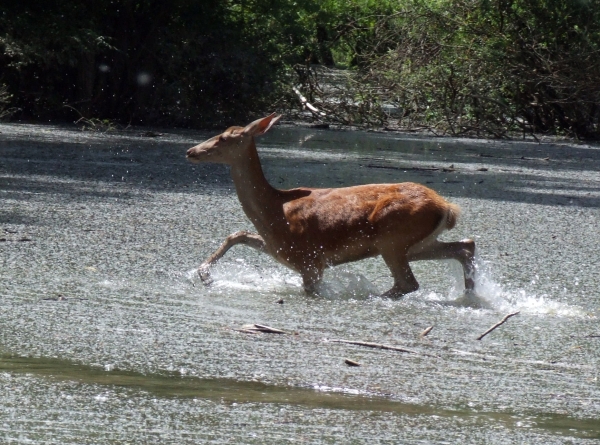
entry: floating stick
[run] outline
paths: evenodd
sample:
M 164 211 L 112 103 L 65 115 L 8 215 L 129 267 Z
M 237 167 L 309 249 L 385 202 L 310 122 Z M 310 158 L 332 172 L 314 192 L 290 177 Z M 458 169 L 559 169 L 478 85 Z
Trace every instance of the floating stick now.
M 433 325 L 427 328 L 420 334 L 420 338 L 422 338 L 428 335 L 434 327 Z
M 239 332 L 250 333 L 257 333 L 261 332 L 265 333 L 282 334 L 286 334 L 286 332 L 281 330 L 264 325 L 256 324 L 243 325 L 241 329 L 234 329 Z
M 338 339 L 336 340 L 329 340 L 330 342 L 339 343 L 349 344 L 367 347 L 378 349 L 391 350 L 400 352 L 418 354 L 418 352 L 407 349 L 393 346 L 389 345 L 374 343 L 370 342 L 356 341 Z
M 283 334 L 287 333 L 285 331 L 270 327 L 265 325 L 255 324 L 254 325 L 255 327 L 262 332 L 279 334 Z
M 518 312 L 511 313 L 507 315 L 499 322 L 494 325 L 485 332 L 478 337 L 477 340 L 480 340 L 488 334 L 504 323 L 511 317 L 516 315 L 520 313 L 520 311 L 516 311 Z

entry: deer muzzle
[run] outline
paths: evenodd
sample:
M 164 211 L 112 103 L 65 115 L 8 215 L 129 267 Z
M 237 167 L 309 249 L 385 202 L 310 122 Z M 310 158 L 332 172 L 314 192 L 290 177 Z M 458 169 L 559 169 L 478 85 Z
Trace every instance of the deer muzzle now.
M 187 150 L 186 154 L 186 158 L 191 162 L 196 163 L 201 162 L 203 157 L 206 155 L 206 150 L 199 149 L 197 146 L 191 148 Z

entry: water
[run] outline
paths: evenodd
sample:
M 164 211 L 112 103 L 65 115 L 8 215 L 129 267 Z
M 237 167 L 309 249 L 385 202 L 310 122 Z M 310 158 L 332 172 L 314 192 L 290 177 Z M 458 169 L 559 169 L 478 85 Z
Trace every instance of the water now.
M 58 127 L 2 125 L 0 136 L 0 316 L 0 437 L 4 443 L 281 443 L 594 443 L 600 436 L 599 330 L 598 223 L 600 196 L 600 151 L 592 146 L 432 139 L 280 127 L 258 142 L 267 177 L 276 187 L 352 185 L 360 183 L 414 181 L 425 183 L 464 208 L 458 227 L 442 237 L 447 240 L 474 237 L 478 247 L 477 297 L 463 300 L 459 268 L 451 262 L 421 262 L 413 267 L 422 289 L 398 301 L 377 297 L 392 284 L 382 260 L 373 259 L 327 270 L 319 298 L 303 294 L 300 277 L 253 250 L 235 246 L 214 270 L 212 286 L 204 287 L 193 271 L 231 232 L 251 228 L 239 206 L 226 167 L 188 164 L 184 158 L 185 149 L 210 135 L 204 133 L 168 131 L 159 139 L 144 138 L 134 130 L 118 134 L 91 134 Z M 338 343 L 334 339 L 383 343 L 416 351 L 415 355 Z M 249 323 L 265 324 L 287 331 L 286 335 L 246 334 L 236 330 Z M 476 337 L 510 312 L 521 311 L 479 342 Z M 346 357 L 362 364 L 353 368 L 343 364 Z M 418 336 L 427 326 L 435 326 L 425 338 Z

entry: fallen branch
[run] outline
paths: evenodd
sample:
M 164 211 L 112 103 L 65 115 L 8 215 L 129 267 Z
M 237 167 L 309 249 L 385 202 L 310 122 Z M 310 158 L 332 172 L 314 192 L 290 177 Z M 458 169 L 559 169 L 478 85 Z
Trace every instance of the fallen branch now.
M 308 101 L 301 93 L 297 88 L 293 88 L 294 93 L 295 92 L 299 99 L 302 105 L 314 114 L 320 116 L 326 116 L 326 114 L 318 109 L 308 102 Z
M 345 364 L 352 367 L 357 367 L 361 366 L 361 364 L 353 360 L 349 359 L 345 359 Z
M 327 340 L 334 343 L 341 343 L 361 346 L 373 348 L 378 349 L 391 350 L 406 353 L 418 354 L 418 352 L 407 349 L 393 346 L 389 345 L 374 343 L 370 342 L 356 341 L 338 339 L 336 340 Z
M 511 317 L 516 315 L 520 313 L 520 311 L 516 311 L 518 312 L 511 313 L 507 315 L 499 322 L 494 325 L 485 332 L 478 337 L 477 340 L 480 340 L 488 334 L 503 324 Z

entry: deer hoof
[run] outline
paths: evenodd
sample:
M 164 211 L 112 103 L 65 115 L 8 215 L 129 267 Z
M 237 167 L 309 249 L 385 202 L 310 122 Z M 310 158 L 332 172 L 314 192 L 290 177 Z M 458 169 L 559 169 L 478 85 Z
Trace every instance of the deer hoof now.
M 381 298 L 398 299 L 403 297 L 406 295 L 419 289 L 418 285 L 414 286 L 409 286 L 401 288 L 399 287 L 394 287 L 381 295 Z
M 198 269 L 198 274 L 202 282 L 206 285 L 207 285 L 211 284 L 213 280 L 212 279 L 210 272 L 210 266 L 206 264 L 202 264 Z

